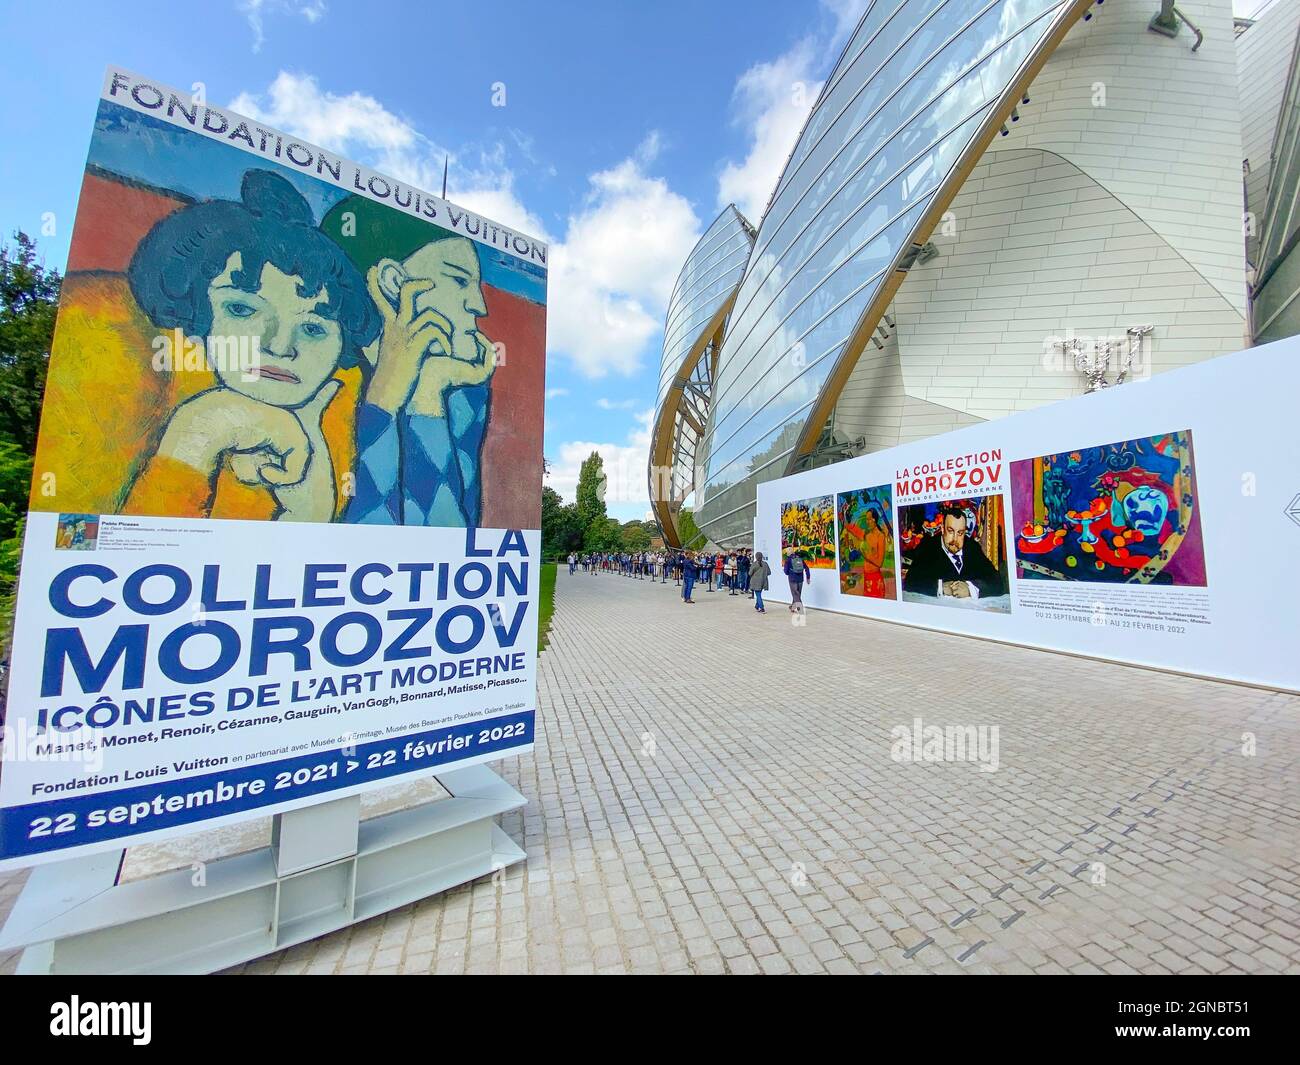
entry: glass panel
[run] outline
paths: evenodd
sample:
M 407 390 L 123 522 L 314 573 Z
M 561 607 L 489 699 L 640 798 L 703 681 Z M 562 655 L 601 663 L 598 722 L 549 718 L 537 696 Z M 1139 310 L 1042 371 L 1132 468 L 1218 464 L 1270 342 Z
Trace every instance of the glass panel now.
M 827 80 L 822 97 L 809 119 L 778 185 L 778 194 L 783 193 L 785 184 L 797 176 L 801 165 L 820 137 L 824 135 L 845 102 L 855 92 L 862 91 L 866 95 L 886 91 L 882 79 L 871 77 L 884 60 L 913 31 L 948 0 L 877 0 L 849 43 L 836 69 Z M 935 21 L 946 22 L 942 16 Z
M 728 347 L 743 345 L 773 296 L 771 282 L 800 276 L 802 258 L 810 244 L 808 231 L 824 213 L 829 220 L 870 193 L 872 186 L 897 171 L 918 149 L 917 128 L 937 134 L 998 95 L 1011 71 L 1020 64 L 1038 35 L 1022 34 L 1009 44 L 1005 41 L 1004 9 L 1011 0 L 1004 0 L 972 24 L 963 35 L 907 80 L 902 80 L 906 65 L 895 71 L 893 62 L 881 73 L 891 87 L 902 83 L 866 123 L 857 122 L 864 110 L 856 101 L 836 128 L 838 133 L 826 138 L 813 154 L 804 173 L 774 206 L 759 236 L 754 259 L 766 265 L 764 286 L 742 285 L 732 317 Z M 1051 0 L 1021 0 L 1031 14 L 1051 6 Z M 925 34 L 920 34 L 898 55 L 906 58 Z M 927 58 L 937 40 L 926 38 Z
M 884 272 L 918 223 L 938 183 L 938 175 L 946 173 L 971 138 L 985 112 L 981 111 L 966 121 L 875 194 L 847 220 L 837 237 L 809 258 L 808 273 L 813 277 L 824 276 L 826 264 L 844 255 L 840 235 L 853 241 L 887 223 L 883 232 L 838 265 L 793 307 L 788 307 L 796 292 L 792 285 L 773 304 L 765 319 L 772 324 L 766 340 L 746 368 L 755 372 L 736 376 L 743 384 L 726 400 L 720 387 L 715 395 L 709 441 L 710 471 L 735 457 L 736 447 L 728 442 L 752 416 L 799 377 L 812 378 L 800 382 L 799 394 L 810 390 L 815 395 L 835 361 L 822 356 L 829 350 L 836 354 L 882 281 Z M 905 209 L 905 195 L 922 195 L 922 200 Z M 924 125 L 903 135 L 925 137 Z M 764 410 L 764 422 L 775 415 Z
M 867 305 L 879 290 L 887 270 L 965 150 L 983 118 L 1066 7 L 1062 0 L 876 0 L 855 32 L 795 148 L 746 266 L 719 359 L 708 425 L 696 455 L 706 474 L 704 486 L 696 485 L 697 519 L 714 536 L 749 535 L 756 483 L 783 474 L 809 412 Z
M 750 239 L 736 211 L 729 207 L 712 224 L 693 250 L 677 280 L 666 317 L 664 346 L 656 402 L 661 406 L 688 353 L 704 328 L 736 286 L 748 259 Z

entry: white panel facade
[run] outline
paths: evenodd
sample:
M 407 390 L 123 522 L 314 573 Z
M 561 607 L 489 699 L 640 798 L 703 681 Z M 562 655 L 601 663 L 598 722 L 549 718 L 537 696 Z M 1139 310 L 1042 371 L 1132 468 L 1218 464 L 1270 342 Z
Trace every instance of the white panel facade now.
M 895 334 L 885 352 L 868 345 L 834 411 L 837 435 L 862 436 L 867 451 L 1081 394 L 1087 383 L 1053 344 L 1054 338 L 1107 338 L 1122 344 L 1128 327 L 1153 326 L 1137 375 L 1168 370 L 1238 349 L 1245 343 L 1240 144 L 1235 127 L 1236 72 L 1229 0 L 1183 6 L 1208 36 L 1196 54 L 1187 28 L 1171 41 L 1146 30 L 1152 6 L 1142 0 L 1110 0 L 1090 21 L 1076 26 L 1039 75 L 1007 136 L 997 138 L 960 190 L 932 241 L 939 255 L 912 268 L 891 308 Z
M 1181 0 L 1177 7 L 1206 34 L 1201 47 L 1192 53 L 1193 35 L 1184 25 L 1176 38 L 1165 38 L 1146 29 L 1159 5 L 1152 0 L 1106 0 L 1089 22 L 1077 24 L 1034 82 L 1025 115 L 996 146 L 1000 149 L 1031 147 L 1053 152 L 1068 160 L 1135 212 L 1245 317 L 1246 297 L 1242 258 L 1242 144 L 1236 45 L 1231 0 Z
M 1276 0 L 1261 12 L 1255 22 L 1237 41 L 1240 102 L 1247 208 L 1255 217 L 1254 232 L 1248 231 L 1248 257 L 1256 263 L 1256 245 L 1262 223 L 1281 102 L 1300 31 L 1300 3 L 1295 0 Z

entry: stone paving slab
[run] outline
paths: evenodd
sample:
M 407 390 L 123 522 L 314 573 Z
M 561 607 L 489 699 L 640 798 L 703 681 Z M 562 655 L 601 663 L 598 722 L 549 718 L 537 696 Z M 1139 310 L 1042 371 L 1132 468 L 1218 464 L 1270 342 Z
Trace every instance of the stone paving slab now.
M 495 765 L 531 802 L 501 824 L 528 852 L 527 864 L 239 968 L 241 972 L 956 973 L 1300 972 L 1300 697 L 813 611 L 795 626 L 781 603 L 759 616 L 746 599 L 697 590 L 698 606 L 683 606 L 672 584 L 560 572 L 550 648 L 540 658 L 536 751 Z M 908 762 L 892 758 L 893 730 L 920 717 L 926 725 L 998 726 L 998 768 L 984 772 L 976 761 Z M 22 876 L 0 879 L 0 910 L 8 911 Z

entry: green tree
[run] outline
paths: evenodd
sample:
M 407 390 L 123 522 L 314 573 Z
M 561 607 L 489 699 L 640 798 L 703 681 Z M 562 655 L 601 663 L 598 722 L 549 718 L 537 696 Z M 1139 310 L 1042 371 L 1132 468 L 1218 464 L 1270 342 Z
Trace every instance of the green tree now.
M 15 537 L 19 524 L 26 512 L 34 460 L 15 442 L 0 438 L 0 543 Z
M 620 531 L 621 544 L 623 549 L 630 552 L 641 552 L 649 549 L 651 536 L 643 521 L 633 520 L 623 524 Z
M 593 451 L 581 465 L 576 493 L 576 506 L 582 532 L 584 549 L 599 551 L 612 549 L 608 546 L 610 538 L 605 502 L 606 478 L 603 467 L 603 461 L 598 452 Z
M 544 558 L 563 558 L 571 551 L 581 550 L 583 544 L 583 532 L 576 504 L 565 504 L 558 492 L 549 487 L 544 487 L 542 495 L 542 549 Z
M 61 282 L 60 274 L 49 270 L 38 260 L 34 241 L 21 231 L 15 233 L 16 246 L 0 245 L 0 656 L 8 660 L 24 520 L 32 473 L 32 462 Z
M 603 521 L 603 531 L 600 537 L 603 551 L 623 551 L 622 527 L 616 518 L 606 517 Z
M 11 440 L 28 455 L 34 451 L 61 281 L 59 272 L 47 270 L 37 257 L 35 242 L 19 230 L 15 235 L 16 246 L 0 245 L 0 440 Z M 28 490 L 24 485 L 22 494 L 24 502 Z
M 560 537 L 564 505 L 561 497 L 557 491 L 545 485 L 542 489 L 541 524 L 543 558 L 552 558 L 560 552 Z
M 693 512 L 689 509 L 685 508 L 680 511 L 677 521 L 677 529 L 682 541 L 682 549 L 697 550 L 703 547 L 707 540 L 705 534 L 700 531 L 693 517 Z

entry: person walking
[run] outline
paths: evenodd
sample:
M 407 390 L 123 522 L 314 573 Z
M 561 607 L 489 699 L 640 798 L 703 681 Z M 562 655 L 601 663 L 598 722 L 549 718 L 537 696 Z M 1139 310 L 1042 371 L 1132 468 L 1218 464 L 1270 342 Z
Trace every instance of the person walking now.
M 748 581 L 756 602 L 756 612 L 765 613 L 762 594 L 769 586 L 770 568 L 759 551 L 748 570 Z
M 782 568 L 788 579 L 792 598 L 789 611 L 803 613 L 802 592 L 806 580 L 811 584 L 811 574 L 801 551 L 795 548 L 787 557 Z

